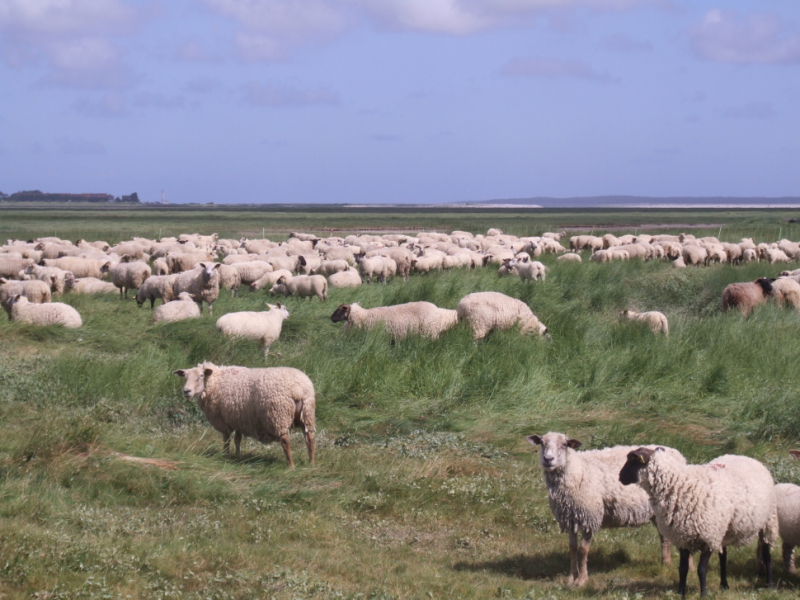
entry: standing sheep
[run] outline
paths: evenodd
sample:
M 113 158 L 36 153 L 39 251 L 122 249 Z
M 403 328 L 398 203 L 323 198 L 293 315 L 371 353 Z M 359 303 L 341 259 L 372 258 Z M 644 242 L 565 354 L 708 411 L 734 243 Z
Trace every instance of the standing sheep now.
M 641 313 L 627 309 L 620 313 L 620 316 L 629 320 L 633 320 L 647 323 L 654 334 L 663 333 L 667 336 L 669 335 L 669 330 L 667 317 L 663 313 L 656 311 L 650 311 Z
M 722 299 L 722 310 L 726 311 L 733 308 L 738 308 L 746 318 L 750 313 L 757 305 L 766 303 L 768 298 L 772 293 L 772 285 L 770 280 L 766 278 L 760 278 L 753 282 L 735 283 L 730 284 L 723 290 Z
M 2 306 L 8 312 L 12 320 L 39 326 L 62 325 L 67 328 L 78 328 L 82 326 L 82 321 L 79 313 L 72 307 L 63 303 L 32 303 L 24 296 L 14 295 L 6 299 Z
M 151 274 L 151 269 L 149 265 L 143 262 L 134 260 L 128 255 L 121 256 L 121 262 L 114 265 L 110 268 L 110 274 L 112 283 L 120 290 L 120 299 L 127 298 L 128 289 L 139 289 L 144 282 Z
M 542 263 L 538 261 L 533 261 L 525 263 L 513 258 L 508 264 L 511 268 L 515 269 L 518 275 L 522 281 L 536 281 L 540 278 L 544 282 L 546 278 L 547 267 Z
M 143 305 L 146 300 L 150 300 L 152 310 L 156 299 L 162 299 L 162 303 L 167 303 L 171 301 L 175 298 L 174 289 L 174 283 L 178 276 L 178 274 L 168 275 L 152 276 L 145 280 L 138 289 L 135 298 L 139 308 Z
M 628 453 L 636 447 L 629 446 L 617 446 L 600 450 L 576 451 L 583 444 L 560 433 L 550 432 L 543 436 L 531 435 L 526 438 L 529 443 L 541 446 L 540 462 L 548 492 L 550 508 L 562 532 L 569 533 L 570 557 L 570 570 L 569 585 L 579 587 L 588 583 L 588 555 L 593 536 L 600 528 L 621 527 L 638 527 L 653 521 L 653 513 L 647 493 L 638 488 L 627 488 L 619 482 L 618 471 L 625 463 Z M 663 564 L 671 564 L 670 543 L 661 536 L 661 555 Z
M 430 302 L 412 302 L 398 305 L 364 309 L 357 303 L 340 305 L 332 315 L 331 319 L 334 323 L 346 320 L 345 331 L 352 327 L 368 329 L 383 323 L 386 330 L 391 336 L 392 340 L 401 339 L 410 334 L 436 339 L 444 332 L 455 326 L 459 320 L 456 311 L 440 308 Z
M 297 276 L 290 279 L 282 277 L 274 284 L 270 291 L 272 295 L 279 294 L 285 296 L 307 297 L 310 299 L 315 296 L 319 297 L 322 302 L 327 300 L 327 293 L 328 283 L 326 278 L 320 275 L 313 275 L 311 276 Z
M 220 263 L 200 263 L 197 269 L 179 274 L 176 278 L 173 285 L 173 292 L 174 296 L 178 296 L 182 292 L 188 292 L 199 307 L 202 314 L 202 304 L 204 300 L 208 305 L 210 314 L 213 314 L 213 304 L 219 296 L 220 274 L 219 276 Z
M 784 483 L 775 485 L 777 505 L 779 533 L 782 543 L 782 552 L 785 571 L 790 574 L 796 574 L 796 569 L 794 555 L 794 548 L 800 544 L 800 486 Z M 790 454 L 795 458 L 800 460 L 800 450 L 789 450 Z
M 193 318 L 199 318 L 201 315 L 199 308 L 190 295 L 186 292 L 181 292 L 178 298 L 164 303 L 154 310 L 153 315 L 153 323 L 164 321 L 173 322 Z
M 231 435 L 234 435 L 236 457 L 240 456 L 240 444 L 242 436 L 251 437 L 263 443 L 280 440 L 290 468 L 294 467 L 290 447 L 289 431 L 294 426 L 302 428 L 308 450 L 310 464 L 314 465 L 315 397 L 313 384 L 305 374 L 294 368 L 273 368 L 251 369 L 235 366 L 218 366 L 206 361 L 193 369 L 173 371 L 175 375 L 184 378 L 183 396 L 187 398 L 197 397 L 198 405 L 214 428 L 222 433 L 225 451 L 229 452 Z
M 526 304 L 519 300 L 510 297 L 498 292 L 476 292 L 463 297 L 457 306 L 458 322 L 468 322 L 473 331 L 474 340 L 484 339 L 492 330 L 504 330 L 520 325 L 520 333 L 524 335 L 536 335 L 549 337 L 547 327 L 539 321 Z
M 282 322 L 290 316 L 288 310 L 279 302 L 274 305 L 266 303 L 270 310 L 260 312 L 248 311 L 229 313 L 217 319 L 216 327 L 223 335 L 261 340 L 265 358 L 267 358 L 271 344 L 279 338 L 282 327 Z
M 659 532 L 680 549 L 679 592 L 685 597 L 690 554 L 700 551 L 700 557 L 697 569 L 702 596 L 706 596 L 706 580 L 709 559 L 713 551 L 719 552 L 720 562 L 721 588 L 727 590 L 727 546 L 744 546 L 758 536 L 768 585 L 772 586 L 771 548 L 778 536 L 778 521 L 774 480 L 765 466 L 752 458 L 735 455 L 722 456 L 704 465 L 686 465 L 685 461 L 660 447 L 654 449 L 642 447 L 629 453 L 625 464 L 619 473 L 619 481 L 625 485 L 637 484 L 649 495 Z

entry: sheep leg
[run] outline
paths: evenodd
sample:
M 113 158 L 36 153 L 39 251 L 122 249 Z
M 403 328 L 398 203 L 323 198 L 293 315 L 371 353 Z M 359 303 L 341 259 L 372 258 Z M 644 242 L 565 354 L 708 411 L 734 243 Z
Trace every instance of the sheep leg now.
M 659 533 L 660 542 L 661 546 L 661 558 L 662 564 L 668 566 L 672 564 L 671 557 L 671 548 L 670 541 L 665 538 Z
M 588 572 L 588 556 L 593 536 L 593 532 L 584 532 L 580 544 L 578 548 L 579 576 L 577 580 L 574 584 L 577 588 L 587 584 L 589 579 Z
M 771 545 L 766 543 L 763 538 L 763 531 L 759 533 L 759 542 L 762 547 L 762 551 L 761 554 L 764 565 L 766 576 L 766 582 L 768 587 L 773 587 L 773 579 L 771 555 Z
M 727 578 L 727 548 L 723 547 L 721 552 L 719 553 L 720 571 L 720 587 L 725 590 L 729 589 L 729 586 Z
M 240 446 L 242 438 L 242 434 L 241 432 L 237 430 L 234 434 L 235 451 L 237 459 L 240 455 Z
M 150 299 L 151 305 L 151 310 L 155 309 L 154 308 L 155 299 L 154 297 Z M 163 303 L 163 299 L 162 297 L 162 301 Z
M 679 552 L 680 559 L 679 564 L 679 592 L 684 599 L 686 595 L 686 586 L 689 569 L 689 560 L 691 556 L 690 551 L 685 549 L 680 549 Z
M 796 570 L 794 556 L 794 546 L 785 542 L 784 541 L 782 548 L 785 571 L 790 574 L 795 574 Z
M 287 459 L 290 468 L 294 468 L 294 464 L 292 459 L 290 447 L 290 442 L 288 433 L 280 437 L 280 441 Z
M 570 531 L 569 534 L 570 560 L 570 575 L 566 583 L 571 586 L 578 578 L 578 562 L 577 558 L 578 552 L 578 544 L 577 533 Z
M 223 440 L 224 450 L 225 454 L 229 455 L 230 453 L 230 443 L 231 433 L 229 432 L 225 432 L 227 433 L 223 433 Z
M 314 466 L 315 452 L 314 437 L 314 433 L 310 431 L 306 430 L 304 433 L 305 441 L 307 446 L 309 458 L 310 465 Z
M 700 553 L 700 558 L 698 562 L 697 572 L 700 584 L 700 593 L 701 597 L 705 597 L 707 594 L 707 577 L 709 560 L 711 555 L 711 550 L 704 548 Z

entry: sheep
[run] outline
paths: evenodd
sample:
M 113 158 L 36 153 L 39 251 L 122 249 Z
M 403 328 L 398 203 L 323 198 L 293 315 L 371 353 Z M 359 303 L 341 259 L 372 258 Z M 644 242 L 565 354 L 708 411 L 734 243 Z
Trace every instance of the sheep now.
M 544 336 L 549 339 L 548 328 L 541 323 L 526 304 L 521 301 L 497 292 L 476 292 L 463 297 L 457 306 L 458 322 L 467 322 L 472 327 L 474 340 L 478 340 L 487 336 L 491 331 L 509 329 L 519 325 L 521 334 Z
M 362 280 L 357 270 L 351 267 L 344 271 L 339 272 L 328 276 L 329 287 L 334 288 L 357 287 L 362 285 Z
M 783 483 L 775 486 L 777 504 L 779 535 L 782 541 L 782 552 L 785 571 L 790 574 L 796 574 L 796 569 L 794 557 L 794 547 L 800 545 L 800 486 Z M 790 454 L 796 459 L 800 459 L 800 450 L 789 450 Z
M 176 297 L 173 287 L 178 274 L 176 274 L 156 276 L 152 276 L 145 280 L 138 289 L 135 297 L 137 304 L 140 308 L 144 304 L 146 300 L 150 300 L 152 310 L 156 299 L 162 299 L 162 304 L 170 302 Z
M 231 297 L 235 296 L 242 282 L 239 271 L 231 265 L 222 264 L 219 268 L 220 280 L 220 287 L 222 288 L 229 289 L 231 293 Z
M 369 258 L 372 254 L 387 257 L 394 261 L 396 265 L 396 272 L 402 277 L 404 281 L 407 281 L 415 258 L 412 252 L 406 248 L 394 247 L 390 248 L 386 248 L 367 253 L 366 257 Z
M 86 259 L 74 256 L 52 259 L 48 259 L 43 261 L 45 267 L 56 267 L 64 271 L 72 272 L 75 278 L 85 278 L 90 277 L 98 279 L 104 279 L 107 275 L 112 264 L 111 260 L 96 260 Z
M 237 262 L 232 264 L 239 274 L 241 283 L 245 285 L 250 285 L 261 278 L 266 274 L 274 271 L 273 265 L 264 260 Z
M 292 256 L 269 256 L 263 259 L 271 265 L 273 270 L 285 269 L 292 272 L 297 272 L 300 265 L 300 260 L 298 255 Z
M 47 303 L 51 302 L 51 291 L 49 285 L 41 280 L 19 281 L 0 278 L 0 303 L 2 303 L 10 297 L 14 295 L 26 296 L 31 303 Z
M 727 546 L 744 546 L 758 536 L 768 585 L 772 586 L 772 571 L 770 551 L 778 535 L 777 501 L 774 482 L 765 465 L 749 457 L 734 455 L 723 455 L 704 465 L 689 465 L 661 447 L 651 448 L 641 447 L 629 453 L 625 464 L 619 473 L 619 480 L 624 485 L 637 484 L 649 495 L 658 531 L 680 549 L 679 592 L 685 597 L 690 554 L 699 551 L 700 557 L 697 569 L 702 596 L 706 596 L 706 579 L 710 554 L 718 550 L 720 559 L 721 589 L 727 589 Z
M 576 451 L 583 443 L 560 433 L 550 432 L 542 436 L 531 435 L 526 438 L 530 444 L 542 446 L 539 458 L 548 492 L 550 508 L 562 532 L 569 533 L 570 557 L 570 575 L 568 585 L 578 587 L 588 584 L 588 555 L 593 536 L 601 528 L 638 527 L 653 521 L 653 513 L 647 493 L 639 488 L 626 488 L 618 480 L 619 469 L 625 464 L 628 453 L 637 447 L 631 446 L 617 446 L 600 450 Z M 661 560 L 665 564 L 671 564 L 670 543 L 661 535 Z
M 176 273 L 188 271 L 194 269 L 199 263 L 213 260 L 213 256 L 207 253 L 201 252 L 186 252 L 176 253 L 170 252 L 165 257 L 170 273 Z
M 322 252 L 326 260 L 330 261 L 333 260 L 345 260 L 351 267 L 356 265 L 355 255 L 352 249 L 344 247 L 337 247 L 322 248 Z
M 179 296 L 171 301 L 165 302 L 153 311 L 153 323 L 164 321 L 171 322 L 194 318 L 199 318 L 201 315 L 199 308 L 190 295 L 186 292 L 182 292 Z
M 357 303 L 340 305 L 332 315 L 331 319 L 334 323 L 346 321 L 345 331 L 352 327 L 363 329 L 368 329 L 382 323 L 387 331 L 391 336 L 393 342 L 398 339 L 402 339 L 408 335 L 416 335 L 436 339 L 444 332 L 455 326 L 459 320 L 456 311 L 440 308 L 429 302 L 412 302 L 398 305 L 364 309 Z
M 747 263 L 754 262 L 760 262 L 760 259 L 755 249 L 751 248 L 744 248 L 742 256 L 742 261 Z
M 284 277 L 288 280 L 292 279 L 293 275 L 290 271 L 283 269 L 279 269 L 279 270 L 266 273 L 259 279 L 250 284 L 250 291 L 256 291 L 268 286 L 272 287 L 280 278 Z
M 752 282 L 734 283 L 730 284 L 723 290 L 722 299 L 722 310 L 726 311 L 732 308 L 738 308 L 746 318 L 755 307 L 760 304 L 766 303 L 768 297 L 772 292 L 772 286 L 770 280 L 766 278 L 761 278 Z
M 538 261 L 533 261 L 526 263 L 519 262 L 519 261 L 515 259 L 507 263 L 513 268 L 515 268 L 518 275 L 522 281 L 535 281 L 540 278 L 544 282 L 546 278 L 547 267 L 542 263 Z
M 202 314 L 202 302 L 205 301 L 208 305 L 209 313 L 213 315 L 213 303 L 218 298 L 219 292 L 220 279 L 219 270 L 222 264 L 218 263 L 200 263 L 197 269 L 179 274 L 176 278 L 173 285 L 173 290 L 174 296 L 178 296 L 182 292 L 188 292 L 199 307 Z
M 555 260 L 558 262 L 582 262 L 582 259 L 580 255 L 576 253 L 570 252 L 571 253 L 566 253 L 560 256 Z
M 120 290 L 120 299 L 124 298 L 127 299 L 128 289 L 139 289 L 144 282 L 151 274 L 151 269 L 149 265 L 140 261 L 134 261 L 131 256 L 126 254 L 121 257 L 121 262 L 114 265 L 110 268 L 111 281 Z
M 65 286 L 66 272 L 59 268 L 55 267 L 44 267 L 37 265 L 30 265 L 22 272 L 27 279 L 37 279 L 46 282 L 50 287 L 52 293 L 60 295 L 63 294 Z
M 314 387 L 310 379 L 301 371 L 287 367 L 251 369 L 235 366 L 218 366 L 207 361 L 192 369 L 174 371 L 175 375 L 184 378 L 183 396 L 187 398 L 197 397 L 198 405 L 214 428 L 222 433 L 226 454 L 230 449 L 230 438 L 233 433 L 237 458 L 240 454 L 240 444 L 242 436 L 252 437 L 263 443 L 280 440 L 290 468 L 294 467 L 290 447 L 289 431 L 293 426 L 302 427 L 308 451 L 310 464 L 314 465 L 315 403 Z
M 318 255 L 314 254 L 302 254 L 298 256 L 298 270 L 306 275 L 317 274 L 313 272 L 321 265 L 322 261 Z
M 327 295 L 328 283 L 326 278 L 320 275 L 312 275 L 310 276 L 297 276 L 289 279 L 284 276 L 278 279 L 270 290 L 271 295 L 279 294 L 285 296 L 307 297 L 310 299 L 315 296 L 319 297 L 321 301 L 327 301 Z
M 441 256 L 422 256 L 412 260 L 412 267 L 416 272 L 423 273 L 429 273 L 430 271 L 441 270 L 443 259 Z
M 791 258 L 783 251 L 779 249 L 774 249 L 770 248 L 765 250 L 760 257 L 769 260 L 770 264 L 774 264 L 777 262 L 784 262 L 786 263 L 791 262 L 792 258 Z
M 701 246 L 692 244 L 683 247 L 683 259 L 687 266 L 690 265 L 699 266 L 700 264 L 704 264 L 708 256 L 708 251 Z
M 394 275 L 397 270 L 397 263 L 391 258 L 384 256 L 374 256 L 362 259 L 359 263 L 358 269 L 362 279 L 366 279 L 367 283 L 371 283 L 373 276 L 377 278 L 378 282 L 386 282 L 388 278 Z
M 279 302 L 274 305 L 266 303 L 270 310 L 259 312 L 252 311 L 229 313 L 217 320 L 216 327 L 223 335 L 260 340 L 262 344 L 265 358 L 267 358 L 271 344 L 279 338 L 282 327 L 282 322 L 290 316 L 288 310 Z
M 166 259 L 162 257 L 156 258 L 153 262 L 152 271 L 153 275 L 157 276 L 166 275 L 170 274 L 170 269 Z
M 69 273 L 65 281 L 65 288 L 67 292 L 78 294 L 116 293 L 117 287 L 112 283 L 91 277 L 81 278 L 76 278 Z
M 82 326 L 82 321 L 78 312 L 72 307 L 63 303 L 31 303 L 27 297 L 15 294 L 4 300 L 3 306 L 10 316 L 11 320 L 40 326 L 61 325 L 67 328 L 78 328 Z
M 325 261 L 320 264 L 317 268 L 312 271 L 312 274 L 322 275 L 328 277 L 335 273 L 346 271 L 349 267 L 348 263 L 344 260 L 338 259 L 340 260 Z
M 650 311 L 641 313 L 631 310 L 626 309 L 620 313 L 620 316 L 629 320 L 641 321 L 648 324 L 651 330 L 654 334 L 663 333 L 667 337 L 669 334 L 668 319 L 663 313 L 656 311 Z
M 791 277 L 781 277 L 770 281 L 773 289 L 772 294 L 776 301 L 780 305 L 789 304 L 800 311 L 800 283 Z

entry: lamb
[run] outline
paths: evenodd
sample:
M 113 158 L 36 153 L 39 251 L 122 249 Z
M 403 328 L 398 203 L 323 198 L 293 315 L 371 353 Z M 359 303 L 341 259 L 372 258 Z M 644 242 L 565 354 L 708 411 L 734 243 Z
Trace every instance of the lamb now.
M 307 297 L 310 299 L 315 296 L 319 297 L 321 301 L 327 301 L 327 295 L 328 283 L 326 278 L 320 275 L 312 275 L 310 276 L 297 276 L 290 279 L 283 277 L 279 278 L 270 291 L 271 295 L 279 294 L 285 296 Z
M 704 465 L 689 465 L 661 447 L 653 448 L 640 447 L 628 454 L 627 461 L 619 473 L 619 480 L 625 485 L 636 484 L 650 496 L 658 531 L 680 549 L 679 592 L 685 597 L 690 554 L 699 551 L 700 557 L 697 569 L 702 596 L 706 595 L 706 579 L 711 552 L 718 551 L 720 559 L 721 589 L 727 589 L 727 546 L 744 546 L 758 536 L 761 547 L 761 559 L 766 570 L 767 584 L 772 586 L 772 572 L 770 550 L 778 535 L 778 521 L 775 486 L 772 477 L 766 467 L 752 458 L 735 455 L 724 455 Z
M 493 330 L 504 330 L 520 325 L 520 334 L 525 335 L 534 335 L 544 336 L 549 339 L 548 328 L 542 324 L 525 303 L 498 292 L 476 292 L 463 297 L 457 306 L 458 322 L 468 322 L 473 331 L 473 339 L 478 340 L 484 338 Z
M 777 505 L 779 534 L 782 541 L 782 550 L 785 572 L 796 575 L 796 569 L 794 557 L 794 547 L 800 545 L 800 486 L 785 483 L 775 485 Z M 796 459 L 800 459 L 800 450 L 790 450 L 790 454 Z
M 299 370 L 287 367 L 252 369 L 235 366 L 218 366 L 206 361 L 193 369 L 173 371 L 175 375 L 184 378 L 183 396 L 187 398 L 197 397 L 198 405 L 214 428 L 222 433 L 225 451 L 229 453 L 231 437 L 233 433 L 237 458 L 240 454 L 240 444 L 242 436 L 252 437 L 263 443 L 280 440 L 290 468 L 294 467 L 290 447 L 289 431 L 294 426 L 302 428 L 308 450 L 310 465 L 314 464 L 315 404 L 314 388 L 310 379 Z
M 44 303 L 40 304 L 30 302 L 26 296 L 14 295 L 6 299 L 3 306 L 9 314 L 12 320 L 39 326 L 60 325 L 69 328 L 77 328 L 82 326 L 82 321 L 78 312 L 72 307 L 63 303 Z
M 139 288 L 135 297 L 137 303 L 140 308 L 146 300 L 150 300 L 152 310 L 156 299 L 162 299 L 162 304 L 172 301 L 175 297 L 173 286 L 179 274 L 170 275 L 152 276 L 145 280 Z
M 357 287 L 362 285 L 362 280 L 357 270 L 351 267 L 346 270 L 332 274 L 328 278 L 329 287 L 334 288 Z
M 69 273 L 65 281 L 66 292 L 77 294 L 116 293 L 117 289 L 113 283 L 108 282 L 92 277 L 80 278 L 76 278 Z
M 366 329 L 382 324 L 391 336 L 393 341 L 404 338 L 408 335 L 416 335 L 436 339 L 444 332 L 455 326 L 459 320 L 456 311 L 440 308 L 429 302 L 422 301 L 368 309 L 364 309 L 357 303 L 340 305 L 332 315 L 331 319 L 334 323 L 346 321 L 345 332 L 351 327 Z
M 766 303 L 767 299 L 772 293 L 772 285 L 769 279 L 765 278 L 761 278 L 752 282 L 734 283 L 730 284 L 723 290 L 722 299 L 722 310 L 726 311 L 732 308 L 738 308 L 746 318 L 751 313 L 755 306 Z
M 282 322 L 290 316 L 288 311 L 279 301 L 276 305 L 268 304 L 270 311 L 254 312 L 244 312 L 228 313 L 217 320 L 216 327 L 223 335 L 261 340 L 265 358 L 267 358 L 271 344 L 279 338 L 282 327 Z
M 220 275 L 219 274 L 220 263 L 200 263 L 197 269 L 179 274 L 176 278 L 173 285 L 173 292 L 176 297 L 182 292 L 188 292 L 199 307 L 202 314 L 202 302 L 205 301 L 208 305 L 210 314 L 213 314 L 213 304 L 219 296 Z
M 164 321 L 173 322 L 193 318 L 199 318 L 201 315 L 199 308 L 188 292 L 181 292 L 177 299 L 170 301 L 166 301 L 153 311 L 153 323 Z
M 266 273 L 259 279 L 250 284 L 250 291 L 256 291 L 268 286 L 271 288 L 278 280 L 284 277 L 288 280 L 292 279 L 293 275 L 290 271 L 283 269 L 279 269 L 279 270 Z
M 26 296 L 31 303 L 47 303 L 51 302 L 51 291 L 49 285 L 41 280 L 19 281 L 0 278 L 0 303 L 4 302 L 10 297 L 14 295 Z
M 663 333 L 667 336 L 669 335 L 669 330 L 667 317 L 663 313 L 656 311 L 650 311 L 641 313 L 631 310 L 625 309 L 619 316 L 629 319 L 647 323 L 654 334 Z
M 570 576 L 567 583 L 571 586 L 580 587 L 588 582 L 588 554 L 593 536 L 600 528 L 639 527 L 652 521 L 654 516 L 647 493 L 639 488 L 627 488 L 618 481 L 618 474 L 633 446 L 617 446 L 600 450 L 576 452 L 582 443 L 561 433 L 549 432 L 543 436 L 531 435 L 526 438 L 529 443 L 542 446 L 540 454 L 540 462 L 548 492 L 550 508 L 562 532 L 569 533 L 570 557 Z M 671 564 L 670 543 L 661 536 L 662 563 Z
M 151 269 L 149 265 L 143 262 L 133 260 L 131 256 L 126 254 L 121 257 L 121 262 L 114 265 L 110 268 L 111 281 L 120 291 L 120 299 L 127 298 L 128 289 L 139 289 L 144 282 L 151 274 Z

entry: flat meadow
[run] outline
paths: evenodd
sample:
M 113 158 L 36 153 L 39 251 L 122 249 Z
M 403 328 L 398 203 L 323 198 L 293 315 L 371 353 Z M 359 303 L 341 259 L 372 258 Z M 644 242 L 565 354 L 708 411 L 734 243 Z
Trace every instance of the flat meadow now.
M 191 599 L 300 598 L 631 598 L 675 596 L 677 587 L 677 552 L 672 567 L 662 567 L 655 528 L 600 530 L 589 554 L 590 585 L 578 590 L 567 588 L 569 545 L 551 515 L 537 455 L 524 436 L 558 430 L 582 441 L 587 449 L 617 444 L 659 443 L 675 447 L 696 463 L 730 452 L 763 460 L 777 481 L 800 484 L 800 465 L 786 451 L 800 445 L 800 314 L 769 304 L 748 317 L 720 311 L 721 292 L 728 283 L 777 276 L 783 266 L 764 264 L 676 269 L 666 262 L 558 263 L 549 254 L 540 259 L 550 267 L 546 282 L 525 283 L 514 277 L 498 278 L 496 268 L 450 271 L 329 292 L 329 301 L 285 299 L 290 315 L 266 362 L 257 341 L 224 339 L 215 329 L 216 318 L 231 311 L 260 310 L 270 298 L 267 291 L 222 292 L 212 315 L 188 322 L 152 324 L 150 309 L 115 295 L 62 297 L 84 317 L 82 329 L 42 328 L 0 321 L 0 598 L 184 598 Z M 0 209 L 0 234 L 4 238 L 54 235 L 116 242 L 129 237 L 218 232 L 222 237 L 259 236 L 281 241 L 289 231 L 463 229 L 478 233 L 495 226 L 520 236 L 585 225 L 631 232 L 659 224 L 669 233 L 688 225 L 696 235 L 710 234 L 734 241 L 751 232 L 758 242 L 800 238 L 781 211 L 549 212 L 255 212 L 208 209 L 110 211 L 61 207 L 48 210 Z M 193 402 L 182 398 L 182 381 L 171 372 L 206 360 L 225 365 L 296 367 L 312 378 L 317 396 L 317 465 L 310 468 L 300 433 L 291 435 L 297 469 L 288 470 L 280 446 L 244 440 L 240 459 L 223 454 L 222 441 Z M 344 331 L 329 319 L 338 304 L 356 302 L 368 307 L 423 300 L 451 309 L 468 293 L 493 290 L 524 300 L 551 332 L 551 342 L 498 331 L 477 345 L 463 325 L 434 340 L 411 338 L 393 344 L 384 332 Z M 730 591 L 718 591 L 717 559 L 712 558 L 709 590 L 717 597 L 797 598 L 800 578 L 784 573 L 779 546 L 773 551 L 777 589 L 768 591 L 755 576 L 755 546 L 729 550 Z M 617 317 L 623 308 L 664 311 L 671 323 L 668 339 Z M 689 574 L 689 594 L 698 594 L 697 575 Z

